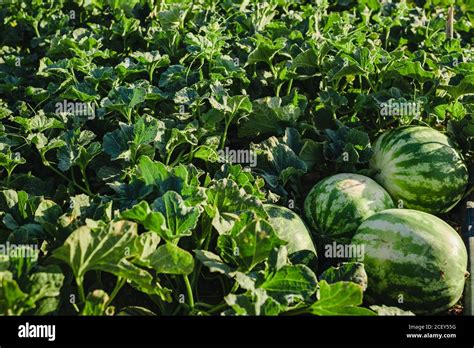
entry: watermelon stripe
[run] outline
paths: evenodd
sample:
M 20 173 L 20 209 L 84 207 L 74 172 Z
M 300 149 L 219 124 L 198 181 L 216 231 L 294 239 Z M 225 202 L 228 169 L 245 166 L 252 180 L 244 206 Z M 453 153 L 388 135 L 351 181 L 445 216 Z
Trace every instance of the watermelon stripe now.
M 357 227 L 367 218 L 378 211 L 394 207 L 393 201 L 388 193 L 372 179 L 361 175 L 349 173 L 342 173 L 325 178 L 314 186 L 306 198 L 305 203 L 305 214 L 310 224 L 317 232 L 317 236 L 324 242 L 329 242 L 336 241 L 340 243 L 349 243 Z
M 351 243 L 364 246 L 364 265 L 369 278 L 367 293 L 369 299 L 374 303 L 398 306 L 422 314 L 430 314 L 442 311 L 450 307 L 458 301 L 462 293 L 467 265 L 467 253 L 462 240 L 456 232 L 450 226 L 440 219 L 427 213 L 408 209 L 389 209 L 372 216 L 362 223 Z M 403 298 L 403 303 L 399 302 L 401 294 Z
M 370 167 L 378 172 L 375 178 L 392 196 L 397 203 L 401 199 L 405 208 L 413 208 L 433 213 L 447 212 L 460 201 L 467 187 L 468 179 L 468 170 L 461 157 L 453 147 L 448 137 L 441 133 L 428 127 L 415 126 L 392 130 L 382 134 L 373 145 L 374 155 L 370 162 Z

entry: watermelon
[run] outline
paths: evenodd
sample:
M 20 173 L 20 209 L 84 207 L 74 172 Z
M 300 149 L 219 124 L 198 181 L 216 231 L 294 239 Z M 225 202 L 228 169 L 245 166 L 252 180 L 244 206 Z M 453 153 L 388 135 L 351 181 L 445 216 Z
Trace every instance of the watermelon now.
M 301 263 L 309 265 L 315 265 L 317 260 L 317 254 L 310 232 L 303 221 L 298 215 L 288 208 L 271 204 L 264 204 L 264 208 L 269 216 L 269 222 L 280 239 L 281 239 L 289 243 L 286 246 L 290 260 L 294 263 Z
M 315 229 L 319 238 L 324 242 L 350 243 L 352 237 L 359 225 L 366 219 L 377 212 L 395 207 L 390 196 L 382 187 L 369 177 L 350 173 L 342 173 L 325 178 L 314 186 L 305 199 L 304 208 L 305 215 L 311 227 Z
M 467 265 L 467 252 L 462 240 L 456 231 L 441 219 L 428 213 L 409 209 L 389 209 L 373 215 L 363 222 L 357 230 L 352 242 L 354 246 L 363 248 L 363 262 L 368 278 L 368 287 L 365 295 L 369 302 L 377 304 L 393 305 L 418 314 L 431 314 L 440 312 L 449 308 L 459 300 L 463 291 Z
M 399 208 L 409 208 L 424 211 L 434 214 L 447 212 L 451 209 L 461 200 L 468 184 L 468 170 L 460 155 L 454 148 L 452 143 L 446 135 L 428 127 L 415 126 L 411 127 L 405 127 L 385 132 L 377 139 L 373 147 L 374 153 L 369 165 L 376 173 L 375 180 L 383 186 L 392 196 Z

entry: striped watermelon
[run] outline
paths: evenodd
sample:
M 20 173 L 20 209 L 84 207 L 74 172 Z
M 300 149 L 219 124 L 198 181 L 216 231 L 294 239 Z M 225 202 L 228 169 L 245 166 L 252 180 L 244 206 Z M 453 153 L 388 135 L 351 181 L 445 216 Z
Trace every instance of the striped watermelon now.
M 453 305 L 460 299 L 464 286 L 467 264 L 467 251 L 460 236 L 446 223 L 435 216 L 424 212 L 408 209 L 390 209 L 373 215 L 360 225 L 351 243 L 364 248 L 364 258 L 363 262 L 368 276 L 368 285 L 366 297 L 370 302 L 378 304 L 392 305 L 421 314 L 427 314 L 436 313 L 447 309 Z
M 370 216 L 377 212 L 394 207 L 393 201 L 388 193 L 378 184 L 373 180 L 365 176 L 349 173 L 344 173 L 331 176 L 324 179 L 315 185 L 305 199 L 304 208 L 305 215 L 311 226 L 318 232 L 318 236 L 325 242 L 349 243 L 354 233 L 361 223 Z
M 466 189 L 468 182 L 468 170 L 461 157 L 453 147 L 451 141 L 443 134 L 428 127 L 415 126 L 400 128 L 383 133 L 376 141 L 373 148 L 374 154 L 369 165 L 378 172 L 375 178 L 392 196 L 398 207 L 411 208 L 435 214 L 449 211 L 460 201 Z
M 303 221 L 298 215 L 288 208 L 271 204 L 264 204 L 264 208 L 269 216 L 269 222 L 272 226 L 280 239 L 288 242 L 287 246 L 288 254 L 293 263 L 315 264 L 317 260 L 317 253 L 309 231 Z

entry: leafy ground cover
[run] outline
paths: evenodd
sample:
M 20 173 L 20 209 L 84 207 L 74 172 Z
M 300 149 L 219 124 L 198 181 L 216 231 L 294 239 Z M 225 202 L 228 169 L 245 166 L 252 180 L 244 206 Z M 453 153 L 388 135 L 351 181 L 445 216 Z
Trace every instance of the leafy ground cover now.
M 449 1 L 278 1 L 128 1 L 3 0 L 0 9 L 0 222 L 0 241 L 12 250 L 0 258 L 0 313 L 7 315 L 44 314 L 272 315 L 285 314 L 345 315 L 406 314 L 396 308 L 363 304 L 363 292 L 368 282 L 361 264 L 325 258 L 323 246 L 317 244 L 318 262 L 301 263 L 292 258 L 271 224 L 263 203 L 286 206 L 302 217 L 304 198 L 316 181 L 341 171 L 369 175 L 368 163 L 372 155 L 371 144 L 383 131 L 405 125 L 427 125 L 447 133 L 457 144 L 472 173 L 474 142 L 474 64 L 473 41 L 474 1 L 457 1 L 454 8 L 453 38 L 447 34 Z M 456 228 L 461 220 L 459 206 L 442 218 Z

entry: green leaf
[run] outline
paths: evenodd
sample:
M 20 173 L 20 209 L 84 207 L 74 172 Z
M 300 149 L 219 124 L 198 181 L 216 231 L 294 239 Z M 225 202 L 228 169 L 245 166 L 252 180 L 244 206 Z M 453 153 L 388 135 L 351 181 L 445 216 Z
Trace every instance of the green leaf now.
M 338 92 L 331 87 L 330 87 L 325 90 L 319 93 L 319 98 L 324 105 L 325 108 L 331 110 L 335 112 L 348 104 L 348 99 L 340 92 Z M 328 128 L 332 127 L 325 127 L 318 122 L 317 126 L 318 125 L 322 126 L 321 129 Z M 333 121 L 332 118 L 329 122 Z
M 12 273 L 7 271 L 3 271 L 5 272 L 0 272 L 0 312 L 4 315 L 18 315 L 22 313 L 25 309 L 29 309 L 30 307 L 23 308 L 23 302 L 27 299 L 28 295 L 22 291 L 17 283 L 13 278 Z
M 268 265 L 269 269 L 273 272 L 278 271 L 283 267 L 289 264 L 288 254 L 288 250 L 286 245 L 282 246 L 281 245 L 278 249 L 274 249 L 271 253 L 268 260 Z
M 191 235 L 193 230 L 196 228 L 200 212 L 199 208 L 187 205 L 181 196 L 177 193 L 173 191 L 168 191 L 161 197 L 154 201 L 152 205 L 153 210 L 162 213 L 166 218 L 166 234 L 161 236 L 169 241 L 178 238 Z
M 309 308 L 310 313 L 317 315 L 375 315 L 375 313 L 368 309 L 357 306 L 362 305 L 362 293 L 363 291 L 361 287 L 355 283 L 343 281 L 332 284 L 328 284 L 324 279 L 319 282 L 320 289 L 319 292 L 320 293 L 319 300 L 312 304 Z
M 38 243 L 42 240 L 46 240 L 50 237 L 43 229 L 39 224 L 28 223 L 20 226 L 15 226 L 14 232 L 9 235 L 8 240 L 10 243 L 17 244 L 25 244 Z
M 158 245 L 160 241 L 160 238 L 158 234 L 153 232 L 146 232 L 141 234 L 135 239 L 131 253 L 135 257 L 133 262 L 140 265 L 149 266 L 146 261 L 147 261 L 149 256 L 156 250 Z
M 397 60 L 391 67 L 389 71 L 394 75 L 399 76 L 408 77 L 414 79 L 419 82 L 422 83 L 432 80 L 434 78 L 434 74 L 424 69 L 419 61 Z
M 169 10 L 160 11 L 157 15 L 159 22 L 161 26 L 165 31 L 174 30 L 180 27 L 184 22 L 186 16 L 187 10 L 184 10 L 177 7 L 174 7 Z
M 28 118 L 17 116 L 12 118 L 12 121 L 20 125 L 25 132 L 28 133 L 38 132 L 39 133 L 43 132 L 49 129 L 64 129 L 65 125 L 57 119 L 51 117 L 47 117 L 44 113 L 38 113 L 32 117 Z
M 166 219 L 164 215 L 162 213 L 158 212 L 150 212 L 145 220 L 143 224 L 145 228 L 158 234 L 164 238 L 168 239 L 169 236 L 171 240 L 172 238 L 171 233 L 168 229 L 166 225 Z
M 207 145 L 202 145 L 197 148 L 193 154 L 194 159 L 195 158 L 202 159 L 207 162 L 217 162 L 219 158 L 219 155 L 217 151 L 216 152 L 216 147 L 206 146 Z
M 368 134 L 362 131 L 345 126 L 341 126 L 336 132 L 330 129 L 326 129 L 325 133 L 328 139 L 324 144 L 323 154 L 328 161 L 336 162 L 341 171 L 354 172 L 357 164 L 367 163 L 370 159 L 372 155 L 372 151 Z
M 115 66 L 115 70 L 117 74 L 118 75 L 123 79 L 132 78 L 143 73 L 146 73 L 147 71 L 145 64 L 141 63 L 142 62 L 135 63 L 130 60 L 131 59 L 127 59 Z
M 2 167 L 6 169 L 8 175 L 11 175 L 14 169 L 19 165 L 26 163 L 26 160 L 22 157 L 21 156 L 19 152 L 14 153 L 10 150 L 10 146 L 5 144 L 0 144 L 0 167 Z
M 256 47 L 249 55 L 245 66 L 250 65 L 260 62 L 264 62 L 271 66 L 272 66 L 272 60 L 275 55 L 285 47 L 286 40 L 284 38 L 280 38 L 272 42 L 272 41 L 262 35 L 256 34 L 257 43 L 256 41 Z
M 186 75 L 187 71 L 186 67 L 182 65 L 171 65 L 161 74 L 158 82 L 158 86 L 168 92 L 174 92 L 178 91 L 186 86 L 186 81 L 190 78 L 192 82 L 193 75 L 188 76 Z
M 235 222 L 229 234 L 221 235 L 218 238 L 218 247 L 221 251 L 221 256 L 225 261 L 229 261 L 235 263 L 241 271 L 249 271 L 258 264 L 268 258 L 273 249 L 285 244 L 286 242 L 278 238 L 271 225 L 266 221 L 258 217 L 252 212 L 245 212 L 240 215 L 239 220 Z
M 131 56 L 141 63 L 144 64 L 158 64 L 154 67 L 163 67 L 170 63 L 169 58 L 167 55 L 162 56 L 159 51 L 154 50 L 156 51 L 145 52 L 137 51 L 131 54 Z
M 226 178 L 235 182 L 237 186 L 244 190 L 247 193 L 253 196 L 262 200 L 266 199 L 266 194 L 262 191 L 265 184 L 263 178 L 257 177 L 251 172 L 247 170 L 240 164 L 234 165 L 226 163 L 221 166 L 220 170 L 215 173 L 214 178 L 218 180 Z
M 391 307 L 383 305 L 380 306 L 376 305 L 372 305 L 371 307 L 370 305 L 370 309 L 377 313 L 377 315 L 382 316 L 414 316 L 415 314 L 410 311 L 406 311 L 396 307 Z
M 231 229 L 234 222 L 238 217 L 238 213 L 245 210 L 251 210 L 255 212 L 260 216 L 267 217 L 267 214 L 263 207 L 263 203 L 255 196 L 247 193 L 236 184 L 233 180 L 227 179 L 221 179 L 216 181 L 206 190 L 207 200 L 208 204 L 204 206 L 206 213 L 211 217 L 213 227 L 217 230 L 219 234 L 223 234 L 227 232 Z
M 42 200 L 35 212 L 34 221 L 39 223 L 45 231 L 49 233 L 52 237 L 57 237 L 57 223 L 59 218 L 63 213 L 61 207 L 53 201 L 49 200 Z
M 297 68 L 314 68 L 318 67 L 318 55 L 316 49 L 312 47 L 312 48 L 306 50 L 300 53 L 294 58 L 292 63 L 292 67 Z
M 272 316 L 280 314 L 280 305 L 262 289 L 257 289 L 250 294 L 241 294 L 237 295 L 233 294 L 228 294 L 224 299 L 228 305 L 232 308 L 235 315 L 262 315 Z
M 28 301 L 33 304 L 47 297 L 56 297 L 60 295 L 60 291 L 62 286 L 63 286 L 64 276 L 59 266 L 55 265 L 50 265 L 46 267 L 40 269 L 36 272 L 30 275 L 28 283 L 28 289 L 27 291 L 29 295 Z
M 61 93 L 60 98 L 67 100 L 78 100 L 84 102 L 84 103 L 93 102 L 99 99 L 100 97 L 92 85 L 86 82 L 82 82 L 75 85 L 69 85 L 65 91 Z
M 159 188 L 163 182 L 168 184 L 162 191 L 164 194 L 168 189 L 175 188 L 177 192 L 180 192 L 180 188 L 182 187 L 185 178 L 180 177 L 174 178 L 170 175 L 171 170 L 169 170 L 165 164 L 151 160 L 148 156 L 144 156 L 140 158 L 138 166 L 138 171 L 144 181 L 148 185 L 157 185 Z M 171 186 L 168 182 L 172 182 Z
M 153 269 L 158 273 L 184 275 L 189 275 L 194 270 L 194 260 L 192 255 L 188 252 L 170 243 L 161 246 L 149 256 L 149 262 Z
M 155 293 L 159 291 L 152 285 L 153 277 L 147 272 L 131 263 L 126 259 L 132 256 L 133 244 L 137 235 L 137 227 L 136 223 L 125 221 L 117 221 L 97 230 L 93 230 L 87 226 L 83 226 L 74 231 L 66 240 L 62 246 L 53 251 L 53 256 L 67 263 L 71 268 L 78 284 L 82 284 L 84 276 L 88 271 L 95 270 L 99 270 L 111 273 L 119 277 L 125 278 L 132 282 L 142 291 L 149 293 Z
M 305 162 L 301 160 L 293 150 L 281 140 L 275 137 L 272 137 L 259 144 L 251 144 L 251 150 L 256 152 L 257 158 L 257 167 L 256 172 L 262 175 L 268 185 L 279 194 L 285 194 L 286 192 L 283 188 L 292 177 L 296 177 L 306 172 L 307 170 L 307 166 Z
M 163 195 L 169 191 L 175 191 L 187 200 L 191 199 L 196 203 L 204 200 L 204 193 L 200 187 L 199 177 L 200 173 L 195 167 L 191 166 L 177 165 L 173 167 L 169 167 L 160 162 L 152 161 L 147 155 L 140 158 L 137 168 L 139 174 L 146 184 L 151 186 L 152 185 L 158 189 L 158 194 Z
M 59 297 L 47 297 L 43 299 L 38 301 L 34 309 L 28 313 L 37 316 L 42 316 L 58 314 L 57 313 L 61 303 Z
M 219 256 L 209 251 L 205 250 L 194 250 L 196 257 L 204 266 L 208 267 L 210 272 L 216 272 L 230 276 L 233 271 L 232 268 L 225 264 Z
M 306 103 L 306 98 L 303 96 L 297 96 L 286 105 L 280 97 L 267 97 L 253 101 L 252 112 L 247 116 L 240 119 L 238 131 L 239 137 L 250 137 L 261 134 L 275 133 L 282 134 L 288 126 L 295 126 L 302 113 Z
M 146 308 L 137 306 L 129 306 L 121 309 L 121 311 L 116 315 L 121 316 L 156 316 L 156 314 L 150 310 Z
M 127 87 L 121 86 L 111 90 L 106 98 L 101 101 L 101 106 L 107 109 L 116 111 L 123 115 L 129 122 L 131 119 L 131 115 L 136 106 L 144 102 L 146 97 L 147 91 L 143 88 L 136 88 L 133 86 Z
M 120 215 L 122 219 L 134 221 L 143 224 L 146 220 L 148 216 L 151 212 L 151 210 L 147 202 L 145 201 L 141 201 L 141 202 L 135 205 L 131 208 L 127 210 L 121 212 Z
M 110 155 L 112 160 L 122 159 L 126 161 L 135 162 L 140 156 L 144 155 L 152 157 L 154 156 L 155 150 L 152 143 L 161 141 L 165 131 L 164 124 L 160 121 L 153 119 L 146 119 L 142 117 L 133 125 L 128 125 L 124 123 L 119 123 L 119 128 L 111 132 L 105 134 L 103 140 L 103 148 L 104 152 Z
M 439 86 L 439 88 L 445 90 L 451 95 L 453 99 L 457 100 L 460 96 L 462 96 L 466 94 L 470 94 L 474 93 L 474 74 L 469 74 L 471 75 L 463 76 L 462 79 L 455 85 L 445 85 Z
M 282 303 L 288 300 L 288 296 L 291 298 L 298 297 L 305 301 L 316 291 L 317 285 L 317 280 L 315 274 L 307 266 L 301 265 L 289 265 L 284 266 L 274 273 L 270 274 L 259 287 L 266 290 L 269 295 L 275 298 L 278 302 Z
M 322 142 L 317 142 L 311 139 L 305 139 L 302 147 L 298 155 L 301 160 L 305 162 L 308 169 L 312 168 L 314 165 L 324 163 L 324 151 L 323 153 L 324 146 Z
M 60 147 L 57 153 L 58 163 L 58 168 L 63 172 L 68 170 L 73 166 L 79 166 L 81 170 L 85 170 L 92 159 L 101 153 L 101 145 L 97 142 L 91 142 L 95 137 L 94 133 L 90 131 L 81 131 L 77 129 L 75 130 L 71 130 L 63 134 L 64 146 Z
M 355 262 L 345 262 L 337 267 L 331 267 L 327 269 L 320 275 L 319 279 L 327 281 L 329 283 L 335 283 L 341 281 L 349 281 L 358 284 L 365 291 L 367 287 L 368 280 L 363 263 Z
M 232 96 L 225 95 L 221 96 L 217 95 L 209 98 L 209 102 L 214 109 L 233 115 L 239 112 L 249 113 L 252 109 L 252 104 L 248 96 L 244 95 L 240 95 Z
M 440 120 L 444 120 L 450 116 L 452 116 L 454 120 L 462 120 L 465 116 L 467 112 L 467 111 L 463 104 L 457 101 L 451 104 L 444 104 L 438 105 L 433 108 L 432 114 L 438 118 Z
M 105 228 L 102 228 L 97 231 L 92 231 L 88 226 L 83 226 L 75 230 L 66 240 L 63 245 L 53 252 L 54 257 L 63 261 L 70 266 L 76 279 L 82 279 L 87 271 L 94 270 L 101 270 L 109 266 L 114 267 L 123 259 L 126 257 L 126 248 L 130 246 L 137 234 L 137 224 L 126 221 L 119 221 L 111 224 Z

